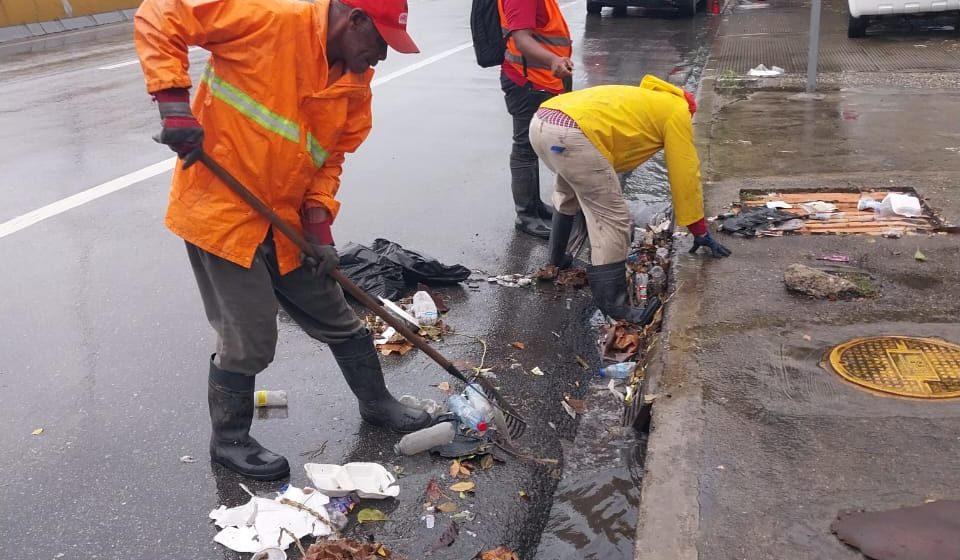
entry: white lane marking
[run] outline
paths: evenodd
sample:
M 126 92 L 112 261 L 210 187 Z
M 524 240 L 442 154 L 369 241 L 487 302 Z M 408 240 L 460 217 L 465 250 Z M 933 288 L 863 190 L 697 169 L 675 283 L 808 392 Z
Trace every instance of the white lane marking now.
M 142 181 L 173 169 L 177 158 L 173 157 L 162 161 L 117 178 L 14 218 L 0 224 L 0 238 L 10 235 L 42 221 Z
M 132 65 L 139 64 L 139 59 L 132 60 L 114 64 L 98 67 L 98 70 L 109 70 L 113 69 Z M 192 46 L 187 50 L 194 51 L 202 48 L 198 46 Z
M 424 67 L 428 65 L 448 57 L 472 46 L 472 42 L 467 42 L 427 58 L 394 72 L 375 79 L 371 82 L 371 87 L 375 87 L 379 85 Z

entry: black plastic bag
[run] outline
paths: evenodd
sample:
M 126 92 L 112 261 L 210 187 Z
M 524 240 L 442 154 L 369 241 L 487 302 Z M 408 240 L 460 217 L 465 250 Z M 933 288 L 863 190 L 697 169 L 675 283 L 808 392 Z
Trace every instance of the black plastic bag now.
M 398 299 L 418 283 L 429 285 L 455 284 L 467 279 L 471 273 L 466 267 L 459 265 L 446 266 L 433 258 L 417 252 L 405 249 L 398 244 L 384 239 L 376 239 L 371 247 L 350 243 L 339 253 L 341 271 L 355 283 L 369 294 L 392 300 Z
M 775 208 L 759 207 L 760 208 L 745 209 L 733 217 L 725 219 L 720 227 L 721 231 L 737 236 L 748 237 L 755 237 L 759 231 L 764 231 L 772 226 L 800 217 Z

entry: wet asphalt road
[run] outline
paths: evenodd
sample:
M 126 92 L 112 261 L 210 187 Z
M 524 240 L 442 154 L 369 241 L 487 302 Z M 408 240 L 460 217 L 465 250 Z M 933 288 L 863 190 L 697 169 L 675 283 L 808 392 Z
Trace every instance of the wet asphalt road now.
M 180 240 L 162 228 L 170 172 L 155 174 L 120 190 L 10 234 L 8 221 L 72 195 L 169 158 L 169 151 L 149 140 L 159 123 L 135 63 L 127 27 L 90 33 L 75 41 L 31 42 L 29 54 L 0 48 L 0 263 L 0 388 L 5 396 L 0 454 L 3 551 L 33 558 L 240 558 L 211 541 L 216 530 L 205 516 L 220 503 L 241 504 L 240 478 L 211 467 L 206 459 L 209 430 L 205 398 L 206 362 L 214 344 Z M 411 1 L 411 31 L 424 53 L 416 57 L 392 54 L 379 70 L 374 99 L 374 130 L 357 155 L 348 156 L 340 197 L 344 205 L 334 231 L 340 244 L 384 238 L 487 273 L 528 272 L 545 260 L 544 244 L 514 234 L 507 162 L 510 128 L 495 70 L 477 68 L 469 46 L 468 1 Z M 561 440 L 572 440 L 576 427 L 558 405 L 564 392 L 581 395 L 576 383 L 589 375 L 572 361 L 577 353 L 597 363 L 585 320 L 590 311 L 587 295 L 511 289 L 482 284 L 479 290 L 446 289 L 451 308 L 447 321 L 459 333 L 438 345 L 450 357 L 480 360 L 480 345 L 467 335 L 483 336 L 504 393 L 526 413 L 532 424 L 521 444 L 534 455 L 561 459 Z M 258 388 L 287 390 L 291 400 L 286 416 L 257 419 L 253 434 L 292 462 L 291 484 L 305 485 L 304 455 L 328 442 L 317 462 L 377 461 L 404 469 L 399 500 L 371 504 L 389 513 L 387 524 L 350 529 L 354 535 L 372 534 L 409 558 L 420 558 L 447 522 L 441 514 L 433 531 L 419 520 L 424 485 L 446 471 L 447 462 L 426 457 L 398 458 L 392 453 L 393 435 L 362 425 L 351 396 L 328 351 L 280 316 L 281 335 L 275 363 L 258 378 Z M 576 88 L 603 83 L 637 83 L 645 73 L 679 73 L 695 85 L 713 23 L 702 13 L 694 21 L 657 17 L 587 18 L 579 1 L 563 5 L 575 40 Z M 433 558 L 468 558 L 483 548 L 504 544 L 532 557 L 545 524 L 558 473 L 551 468 L 515 461 L 476 475 L 477 494 L 460 505 L 479 516 L 464 526 L 456 543 Z M 440 398 L 432 385 L 448 379 L 421 354 L 383 359 L 392 391 Z M 508 369 L 508 356 L 549 373 L 541 378 Z M 663 181 L 655 165 L 637 174 L 633 185 Z M 394 73 L 443 52 L 447 55 L 401 76 Z M 198 49 L 191 54 L 195 77 L 205 54 Z M 258 484 L 253 488 L 269 492 L 279 484 Z M 521 352 L 508 346 L 514 340 L 527 343 Z M 183 454 L 198 458 L 195 464 L 180 463 Z M 519 489 L 534 499 L 520 500 Z

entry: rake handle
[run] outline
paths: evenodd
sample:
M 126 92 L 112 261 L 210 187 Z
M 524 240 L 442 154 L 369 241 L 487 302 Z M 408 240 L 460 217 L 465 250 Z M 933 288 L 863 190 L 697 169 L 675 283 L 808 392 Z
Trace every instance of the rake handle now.
M 348 293 L 356 299 L 365 307 L 382 319 L 410 342 L 453 376 L 467 384 L 471 382 L 451 362 L 430 345 L 418 334 L 409 329 L 404 321 L 394 316 L 378 301 L 368 294 L 348 278 L 337 268 L 328 273 Z M 317 260 L 321 259 L 312 246 L 300 232 L 280 217 L 217 162 L 210 157 L 206 152 L 202 152 L 199 159 L 218 178 L 299 247 L 307 255 Z

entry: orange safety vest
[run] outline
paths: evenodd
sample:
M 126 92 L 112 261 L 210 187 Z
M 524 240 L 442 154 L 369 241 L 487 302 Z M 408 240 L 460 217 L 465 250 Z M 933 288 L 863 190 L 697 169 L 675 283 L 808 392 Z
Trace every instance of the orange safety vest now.
M 505 55 L 505 61 L 515 68 L 519 74 L 523 75 L 537 86 L 554 91 L 563 91 L 565 88 L 562 80 L 553 75 L 550 67 L 540 65 L 526 60 L 517 47 L 510 31 L 503 7 L 503 0 L 498 0 L 498 5 L 502 32 L 507 39 Z M 534 39 L 551 52 L 561 57 L 570 57 L 572 53 L 572 41 L 568 27 L 556 0 L 543 0 L 547 13 L 547 22 L 544 27 L 539 27 L 532 30 Z
M 317 0 L 314 4 L 284 0 L 143 0 L 134 20 L 135 42 L 149 93 L 169 88 L 191 87 L 186 45 L 199 45 L 212 53 L 195 92 L 191 109 L 205 130 L 204 149 L 286 221 L 300 229 L 300 207 L 325 206 L 334 217 L 340 207 L 336 197 L 344 154 L 354 151 L 366 137 L 372 125 L 370 108 L 372 68 L 363 74 L 347 73 L 329 87 L 326 55 L 327 15 L 331 0 Z M 271 225 L 199 163 L 186 170 L 175 167 L 165 223 L 172 232 L 201 249 L 247 268 Z M 299 249 L 282 234 L 275 237 L 280 272 L 284 274 L 300 266 Z

